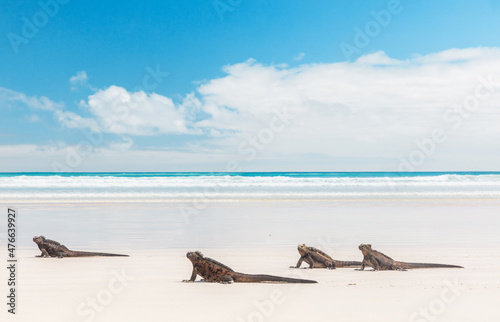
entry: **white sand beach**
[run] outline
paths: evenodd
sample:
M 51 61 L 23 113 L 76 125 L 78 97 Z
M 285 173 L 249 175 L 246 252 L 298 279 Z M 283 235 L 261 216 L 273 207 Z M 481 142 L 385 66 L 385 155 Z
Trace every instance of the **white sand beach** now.
M 464 265 L 466 269 L 437 269 L 401 271 L 356 271 L 350 268 L 331 270 L 286 269 L 299 258 L 291 249 L 203 249 L 205 255 L 216 259 L 241 272 L 271 274 L 314 279 L 319 284 L 239 284 L 225 285 L 200 282 L 183 284 L 181 280 L 190 278 L 191 266 L 182 250 L 133 251 L 130 258 L 79 258 L 47 259 L 33 258 L 35 251 L 20 252 L 20 284 L 18 296 L 18 313 L 13 321 L 268 321 L 306 321 L 310 320 L 347 321 L 499 321 L 500 315 L 497 307 L 500 296 L 500 249 L 435 249 L 383 250 L 395 257 L 410 261 L 442 262 Z M 343 249 L 336 258 L 360 260 L 356 253 Z
M 18 205 L 21 238 L 18 253 L 18 305 L 15 317 L 2 310 L 2 321 L 296 321 L 500 321 L 500 241 L 498 237 L 500 200 L 381 200 L 313 202 L 293 202 L 211 203 L 201 212 L 186 222 L 178 214 L 178 206 L 171 203 L 139 205 L 104 204 L 100 205 Z M 357 271 L 351 268 L 331 269 L 288 269 L 300 258 L 295 246 L 300 242 L 322 249 L 338 260 L 362 260 L 362 254 L 356 247 L 361 243 L 372 243 L 374 248 L 398 260 L 410 262 L 428 262 L 462 265 L 465 269 L 425 269 L 404 271 Z M 181 283 L 190 277 L 192 266 L 184 253 L 196 249 L 240 272 L 300 277 L 316 280 L 319 284 L 299 285 L 273 284 L 243 284 Z M 127 253 L 131 257 L 101 258 L 35 258 L 40 252 L 30 238 L 40 234 L 59 241 L 71 249 Z M 107 214 L 97 226 L 92 217 Z M 93 212 L 85 220 L 77 214 Z M 7 272 L 4 268 L 1 279 L 7 281 Z

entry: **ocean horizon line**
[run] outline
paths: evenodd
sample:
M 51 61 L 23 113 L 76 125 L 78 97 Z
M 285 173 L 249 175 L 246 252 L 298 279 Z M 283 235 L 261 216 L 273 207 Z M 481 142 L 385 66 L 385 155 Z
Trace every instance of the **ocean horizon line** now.
M 78 176 L 90 176 L 137 177 L 154 177 L 199 176 L 237 176 L 252 177 L 265 176 L 270 177 L 274 176 L 291 177 L 405 177 L 428 176 L 453 175 L 500 175 L 500 171 L 399 171 L 244 171 L 240 172 L 206 171 L 93 171 L 71 172 L 52 172 L 48 171 L 22 172 L 0 172 L 0 177 L 31 176 L 61 176 L 65 177 Z

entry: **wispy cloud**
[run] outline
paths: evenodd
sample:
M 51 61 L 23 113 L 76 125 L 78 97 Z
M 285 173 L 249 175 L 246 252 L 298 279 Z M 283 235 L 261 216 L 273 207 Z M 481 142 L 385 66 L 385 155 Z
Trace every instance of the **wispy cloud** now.
M 4 88 L 0 87 L 0 101 L 3 101 L 3 103 L 19 103 L 31 109 L 38 110 L 49 111 L 53 111 L 60 110 L 64 108 L 64 104 L 55 102 L 44 96 L 39 97 L 35 96 L 28 96 L 24 94 Z
M 295 61 L 300 61 L 304 58 L 306 54 L 303 52 L 300 53 L 292 59 Z
M 39 116 L 35 114 L 31 114 L 31 115 L 27 117 L 27 120 L 32 123 L 35 123 L 40 122 L 40 118 Z
M 69 81 L 71 88 L 72 91 L 76 91 L 80 88 L 84 88 L 82 87 L 88 88 L 92 90 L 97 90 L 91 86 L 88 82 L 89 79 L 87 75 L 86 71 L 78 71 L 74 76 L 70 77 Z
M 113 150 L 121 152 L 125 152 L 129 150 L 130 150 L 133 145 L 133 141 L 131 138 L 127 137 L 122 137 L 121 140 L 117 141 L 112 141 L 109 145 L 109 147 Z

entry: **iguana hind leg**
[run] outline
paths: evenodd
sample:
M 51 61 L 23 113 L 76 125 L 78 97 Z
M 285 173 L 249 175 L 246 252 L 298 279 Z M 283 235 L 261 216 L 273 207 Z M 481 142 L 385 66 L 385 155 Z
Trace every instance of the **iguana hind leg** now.
M 306 261 L 309 265 L 309 269 L 313 269 L 314 267 L 314 260 L 310 254 L 309 253 L 305 259 Z
M 226 275 L 221 277 L 220 282 L 222 284 L 230 284 L 234 282 L 233 278 L 230 276 Z
M 393 264 L 391 267 L 392 270 L 405 271 L 406 271 L 408 270 L 402 267 L 397 264 Z
M 336 269 L 335 264 L 333 261 L 330 261 L 326 263 L 326 268 L 331 270 Z
M 371 267 L 372 267 L 374 271 L 379 271 L 381 267 L 380 268 L 380 264 L 378 260 L 374 258 L 371 258 L 370 263 L 371 261 Z

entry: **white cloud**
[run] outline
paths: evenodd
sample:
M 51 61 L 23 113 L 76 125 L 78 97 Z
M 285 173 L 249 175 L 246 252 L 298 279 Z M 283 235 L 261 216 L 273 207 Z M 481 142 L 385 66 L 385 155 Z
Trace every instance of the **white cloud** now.
M 382 51 L 379 51 L 374 53 L 365 55 L 360 57 L 356 60 L 356 62 L 361 64 L 376 65 L 394 65 L 404 63 L 400 61 L 395 59 L 390 58 L 386 53 Z
M 80 87 L 86 86 L 88 81 L 88 77 L 86 71 L 78 71 L 76 75 L 72 76 L 69 80 L 71 87 L 72 90 L 75 91 Z
M 475 61 L 483 61 L 491 59 L 498 60 L 498 48 L 477 47 L 475 48 L 470 48 L 462 49 L 454 48 L 442 51 L 443 52 L 434 53 L 422 56 L 416 56 L 413 60 L 417 62 L 425 64 L 436 63 L 445 63 Z
M 90 96 L 88 100 L 88 109 L 100 127 L 103 131 L 118 134 L 141 135 L 172 134 L 180 134 L 189 132 L 187 125 L 187 117 L 182 106 L 176 106 L 170 98 L 160 95 L 154 93 L 148 94 L 142 91 L 131 93 L 123 88 L 116 86 L 112 86 L 104 90 L 100 90 L 96 93 Z
M 198 89 L 204 103 L 204 110 L 213 116 L 197 125 L 220 129 L 241 130 L 241 134 L 225 142 L 236 146 L 250 135 L 254 135 L 267 126 L 272 116 L 271 110 L 285 108 L 296 116 L 286 130 L 276 135 L 274 141 L 265 149 L 278 153 L 321 153 L 334 157 L 350 156 L 371 158 L 376 157 L 387 157 L 395 159 L 415 149 L 415 140 L 430 136 L 434 128 L 444 128 L 451 139 L 457 131 L 464 137 L 462 147 L 454 147 L 452 160 L 467 151 L 475 150 L 478 140 L 486 140 L 492 144 L 500 138 L 500 88 L 500 50 L 496 48 L 478 48 L 474 49 L 453 50 L 401 61 L 389 57 L 383 52 L 367 55 L 352 63 L 311 64 L 293 68 L 279 68 L 259 64 L 252 60 L 243 63 L 224 67 L 227 76 L 209 81 Z M 456 104 L 462 104 L 480 83 L 479 78 L 492 75 L 497 84 L 492 95 L 487 99 L 480 102 L 480 108 L 462 120 L 464 125 L 456 130 L 455 123 L 445 119 L 445 114 L 458 118 L 460 111 L 453 109 Z

